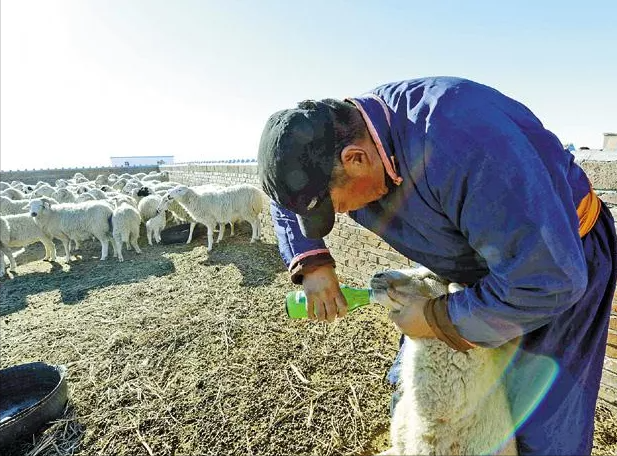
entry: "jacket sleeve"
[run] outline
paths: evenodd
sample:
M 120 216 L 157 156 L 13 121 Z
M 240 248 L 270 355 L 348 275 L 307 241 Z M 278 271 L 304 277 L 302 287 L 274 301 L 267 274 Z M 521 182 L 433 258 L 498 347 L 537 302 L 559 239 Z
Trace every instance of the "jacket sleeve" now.
M 489 274 L 473 285 L 449 296 L 447 312 L 458 333 L 468 341 L 483 346 L 496 347 L 514 338 L 543 326 L 575 304 L 581 297 L 587 286 L 587 268 L 581 241 L 578 235 L 578 219 L 565 174 L 550 176 L 543 161 L 550 158 L 551 150 L 563 149 L 556 137 L 539 125 L 524 133 L 506 116 L 488 109 L 486 114 L 469 113 L 468 118 L 481 117 L 481 121 L 468 123 L 463 128 L 449 127 L 435 133 L 430 149 L 433 157 L 425 156 L 428 181 L 445 213 L 467 240 L 476 253 L 486 261 Z
M 272 201 L 270 209 L 275 232 L 278 240 L 279 248 L 282 258 L 289 270 L 292 282 L 296 284 L 302 283 L 304 274 L 320 266 L 327 264 L 335 265 L 334 260 L 322 239 L 316 240 L 308 239 L 302 234 L 295 214 Z

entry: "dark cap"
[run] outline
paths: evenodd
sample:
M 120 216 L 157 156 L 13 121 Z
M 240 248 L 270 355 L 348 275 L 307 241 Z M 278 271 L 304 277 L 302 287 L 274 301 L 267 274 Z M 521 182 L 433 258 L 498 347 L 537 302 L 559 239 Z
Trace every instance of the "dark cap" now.
M 307 100 L 299 103 L 297 108 L 277 112 L 268 119 L 262 134 L 258 154 L 258 171 L 263 190 L 280 205 L 296 214 L 303 234 L 308 238 L 322 238 L 332 230 L 335 218 L 333 204 L 328 190 L 334 164 L 335 141 L 333 115 L 328 104 L 320 101 Z

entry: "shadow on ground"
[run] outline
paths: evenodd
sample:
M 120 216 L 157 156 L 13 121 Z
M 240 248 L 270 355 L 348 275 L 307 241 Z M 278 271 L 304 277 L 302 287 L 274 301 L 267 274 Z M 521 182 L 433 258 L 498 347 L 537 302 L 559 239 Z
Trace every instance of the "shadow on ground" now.
M 279 273 L 285 271 L 285 266 L 280 256 L 277 245 L 260 242 L 250 243 L 251 229 L 248 223 L 244 222 L 236 224 L 235 235 L 231 238 L 228 233 L 221 243 L 215 244 L 212 251 L 208 253 L 208 257 L 200 263 L 205 266 L 234 264 L 242 275 L 243 279 L 239 286 L 253 287 L 271 284 Z M 200 243 L 208 244 L 204 237 L 199 239 Z
M 110 255 L 106 261 L 99 261 L 100 249 L 100 244 L 93 242 L 85 243 L 83 250 L 68 266 L 62 262 L 50 263 L 51 269 L 45 272 L 22 272 L 14 275 L 12 280 L 3 280 L 0 286 L 0 315 L 7 315 L 23 309 L 27 306 L 28 297 L 40 293 L 59 290 L 62 302 L 66 304 L 76 304 L 83 300 L 90 291 L 109 286 L 137 282 L 151 276 L 158 277 L 173 273 L 175 269 L 172 261 L 155 253 L 151 257 L 146 250 L 141 256 L 136 256 L 134 252 L 125 252 L 125 261 L 121 263 L 114 258 L 110 247 Z M 18 265 L 26 262 L 30 259 L 26 256 L 19 259 Z M 59 257 L 59 261 L 63 261 L 63 257 Z

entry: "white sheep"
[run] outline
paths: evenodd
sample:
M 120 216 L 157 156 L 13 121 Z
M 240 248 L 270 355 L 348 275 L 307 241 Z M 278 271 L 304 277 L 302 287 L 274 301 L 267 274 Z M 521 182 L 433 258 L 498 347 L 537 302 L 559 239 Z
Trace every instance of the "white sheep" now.
M 260 235 L 259 213 L 263 210 L 264 197 L 261 191 L 252 185 L 242 184 L 217 190 L 207 190 L 200 192 L 188 187 L 181 185 L 169 190 L 164 198 L 177 200 L 195 220 L 206 225 L 208 232 L 208 245 L 207 250 L 211 252 L 213 245 L 213 235 L 215 224 L 222 223 L 217 242 L 222 240 L 224 232 L 224 224 L 240 220 L 248 220 L 252 227 L 251 243 L 257 241 Z
M 149 219 L 146 223 L 146 229 L 147 237 L 149 245 L 153 245 L 152 241 L 153 237 L 156 243 L 160 243 L 161 239 L 161 231 L 165 228 L 166 224 L 166 211 L 162 210 L 155 216 Z
M 112 233 L 111 221 L 113 210 L 110 204 L 104 201 L 89 201 L 81 203 L 68 203 L 53 205 L 42 199 L 35 199 L 30 201 L 30 213 L 40 228 L 50 237 L 60 239 L 64 246 L 66 257 L 66 263 L 70 262 L 70 240 L 85 240 L 93 236 L 98 239 L 101 244 L 101 260 L 105 260 L 108 255 L 109 240 Z M 112 243 L 114 250 L 116 245 Z
M 168 179 L 168 173 L 164 171 L 163 172 L 157 173 L 156 172 L 152 173 L 152 172 L 148 175 L 141 178 L 141 181 L 145 182 L 148 181 L 155 181 L 153 180 L 162 181 L 160 182 L 169 180 Z
M 129 251 L 132 244 L 137 254 L 141 253 L 138 243 L 141 222 L 141 218 L 137 209 L 128 203 L 124 202 L 113 211 L 112 221 L 113 237 L 116 248 L 116 256 L 121 263 L 124 259 L 122 253 L 122 246 L 125 242 Z
M 38 188 L 35 188 L 33 192 L 29 194 L 29 196 L 32 200 L 32 198 L 47 197 L 51 197 L 52 195 L 56 190 L 55 188 L 50 185 L 46 183 L 41 184 Z
M 97 199 L 96 197 L 88 192 L 87 192 L 79 194 L 75 200 L 75 203 L 82 203 L 88 201 L 93 201 Z
M 11 269 L 15 269 L 15 261 L 10 259 L 13 257 L 7 253 L 7 249 L 10 252 L 9 248 L 17 248 L 24 247 L 37 242 L 42 242 L 45 248 L 45 253 L 44 260 L 56 261 L 56 249 L 51 237 L 44 233 L 31 216 L 29 212 L 20 214 L 4 216 L 0 217 L 3 221 L 0 230 L 2 233 L 2 249 L 11 261 Z
M 157 215 L 158 206 L 162 198 L 160 195 L 153 194 L 155 195 L 149 195 L 140 200 L 138 204 L 138 209 L 140 213 L 142 220 L 146 222 Z
M 10 215 L 23 213 L 28 211 L 24 210 L 24 206 L 29 203 L 29 199 L 17 200 L 13 200 L 4 196 L 0 196 L 0 215 Z
M 197 222 L 178 201 L 173 199 L 163 198 L 157 209 L 157 213 L 167 210 L 172 213 L 172 214 L 177 221 L 190 223 L 189 234 L 186 244 L 190 244 L 192 240 L 194 229 L 197 223 Z M 194 190 L 198 192 L 202 192 L 210 190 L 214 190 L 222 188 L 222 187 L 215 184 L 206 184 L 201 186 L 191 187 Z M 234 232 L 234 226 L 231 222 L 231 236 Z M 219 225 L 219 230 L 224 229 L 224 225 Z M 181 184 L 176 184 L 177 186 Z
M 0 196 L 3 196 L 9 198 L 13 200 L 21 200 L 26 199 L 26 194 L 23 192 L 14 187 L 11 187 L 11 188 L 0 191 Z
M 391 442 L 393 446 L 386 454 L 440 455 L 453 454 L 469 455 L 478 454 L 494 454 L 517 455 L 516 442 L 513 435 L 515 429 L 502 379 L 502 375 L 511 357 L 512 347 L 493 349 L 477 347 L 465 353 L 456 351 L 438 339 L 412 339 L 405 337 L 399 385 L 401 396 L 394 410 L 391 426 Z M 386 271 L 374 275 L 369 284 L 375 293 L 375 301 L 399 311 L 401 306 L 390 299 L 387 292 L 388 287 L 406 293 L 430 298 L 462 290 L 461 286 L 447 282 L 424 267 L 415 269 Z
M 76 202 L 76 196 L 69 188 L 65 187 L 60 187 L 50 197 L 58 201 L 58 203 L 69 203 Z
M 9 183 L 2 181 L 0 181 L 0 191 L 10 188 L 11 188 L 11 185 Z

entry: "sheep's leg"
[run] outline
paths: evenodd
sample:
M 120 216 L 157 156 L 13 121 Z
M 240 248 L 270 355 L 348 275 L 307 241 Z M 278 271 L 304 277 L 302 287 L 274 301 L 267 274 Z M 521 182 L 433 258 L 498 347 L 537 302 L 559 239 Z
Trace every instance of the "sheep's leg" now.
M 148 243 L 151 247 L 153 245 L 152 242 L 152 228 L 148 226 L 147 229 L 147 237 Z
M 192 222 L 191 224 L 190 222 L 190 226 L 188 239 L 186 243 L 189 244 L 191 243 L 192 239 L 193 233 L 196 223 Z
M 65 252 L 65 259 L 66 263 L 70 263 L 70 254 L 71 250 L 70 243 L 70 239 L 66 236 L 61 236 L 60 239 L 63 245 Z
M 154 233 L 155 240 L 157 244 L 160 243 L 161 239 L 160 232 L 161 234 L 161 229 L 159 228 L 157 228 Z
M 6 271 L 5 267 L 4 254 L 0 249 L 0 278 L 4 277 Z
M 101 244 L 101 256 L 100 260 L 103 261 L 107 259 L 109 246 L 109 241 L 106 235 L 102 235 L 101 237 L 97 236 L 97 238 Z M 118 253 L 116 250 L 116 254 Z
M 220 224 L 219 222 L 219 234 L 216 242 L 218 243 L 223 239 L 226 226 L 226 223 L 221 222 Z
M 207 227 L 207 233 L 208 243 L 207 250 L 209 253 L 212 249 L 213 245 L 213 235 L 215 224 L 211 224 L 213 225 L 206 225 Z
M 250 222 L 252 229 L 252 234 L 251 241 L 249 242 L 253 243 L 260 239 L 259 238 L 257 223 L 253 220 L 250 221 Z
M 110 240 L 114 253 L 114 257 L 118 257 L 118 251 L 116 248 L 116 247 L 113 236 L 111 235 L 109 235 L 108 238 Z M 121 248 L 120 249 L 121 251 Z
M 10 269 L 15 272 L 16 266 L 16 262 L 12 253 L 11 249 L 7 247 L 3 247 L 0 251 L 0 256 L 2 256 L 4 262 L 4 256 L 2 252 L 4 252 L 9 260 L 10 264 Z M 0 274 L 1 277 L 4 274 Z
M 231 222 L 230 224 L 231 232 L 231 236 L 234 236 L 234 222 Z
M 130 241 L 134 248 L 137 254 L 141 254 L 142 252 L 138 244 L 139 234 L 139 228 L 138 228 L 132 232 L 130 237 Z
M 116 253 L 116 258 L 117 256 L 119 262 L 123 262 L 124 260 L 122 253 L 122 241 L 119 234 L 114 235 L 114 242 Z
M 52 239 L 40 239 L 43 244 L 45 248 L 45 255 L 44 260 L 47 261 L 56 261 L 56 250 L 55 245 Z

